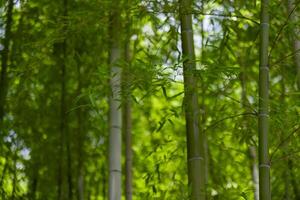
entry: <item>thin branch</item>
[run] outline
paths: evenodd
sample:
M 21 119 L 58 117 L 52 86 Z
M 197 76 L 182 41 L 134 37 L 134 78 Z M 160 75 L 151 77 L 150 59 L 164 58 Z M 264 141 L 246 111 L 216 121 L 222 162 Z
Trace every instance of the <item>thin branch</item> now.
M 251 18 L 246 16 L 240 15 L 234 15 L 230 13 L 228 14 L 209 13 L 204 13 L 200 11 L 193 11 L 188 14 L 200 15 L 211 16 L 215 17 L 232 18 L 244 19 L 245 20 L 250 21 L 256 24 L 257 25 L 261 24 L 260 23 L 254 19 Z M 149 9 L 148 13 L 152 13 L 159 14 L 163 13 L 164 14 L 169 14 L 173 13 L 173 14 L 177 11 L 158 11 L 152 10 L 150 11 Z
M 269 54 L 269 58 L 270 57 L 272 52 L 275 47 L 280 36 L 284 28 L 287 26 L 292 15 L 296 9 L 299 3 L 299 0 L 289 14 L 285 22 L 281 27 L 274 40 L 273 41 Z
M 194 14 L 198 14 L 208 16 L 218 17 L 231 18 L 235 18 L 247 20 L 252 22 L 256 24 L 257 25 L 261 24 L 260 23 L 254 19 L 252 19 L 252 18 L 241 15 L 232 15 L 231 13 L 227 14 L 210 13 L 196 12 L 192 13 Z
M 293 56 L 297 53 L 300 52 L 300 49 L 297 50 L 289 54 L 284 56 L 277 60 L 272 64 L 269 66 L 271 67 L 276 65 L 282 62 L 286 59 Z
M 237 117 L 250 115 L 255 116 L 257 116 L 256 113 L 250 112 L 244 112 L 246 113 L 241 113 L 234 115 L 228 116 L 219 120 L 218 120 L 212 124 L 206 127 L 205 131 L 206 131 L 211 128 L 214 127 L 221 122 L 226 121 L 224 120 L 232 119 Z
M 257 112 L 251 105 L 250 105 L 246 103 L 241 102 L 241 101 L 234 98 L 228 95 L 224 94 L 223 93 L 224 96 L 232 100 L 237 103 L 241 104 L 243 106 L 248 108 L 253 111 L 253 112 L 256 116 Z
M 293 157 L 295 157 L 295 153 L 296 154 L 300 153 L 300 150 L 296 151 L 291 152 L 287 155 L 282 156 L 273 160 L 272 159 L 272 163 L 275 163 L 276 165 L 276 161 L 277 161 L 290 158 Z
M 300 132 L 300 126 L 299 126 L 293 130 L 288 136 L 279 143 L 273 152 L 270 157 L 270 162 L 277 151 L 278 151 L 281 146 L 291 138 L 294 134 L 298 132 L 299 134 Z

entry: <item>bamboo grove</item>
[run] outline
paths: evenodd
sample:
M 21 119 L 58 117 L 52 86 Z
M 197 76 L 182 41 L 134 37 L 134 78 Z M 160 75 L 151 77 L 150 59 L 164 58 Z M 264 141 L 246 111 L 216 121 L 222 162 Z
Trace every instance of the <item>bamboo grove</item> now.
M 0 0 L 0 41 L 0 199 L 7 200 L 153 200 L 251 200 L 300 200 L 300 37 L 300 2 L 296 0 L 268 1 L 217 0 L 213 1 L 173 0 L 10 0 Z

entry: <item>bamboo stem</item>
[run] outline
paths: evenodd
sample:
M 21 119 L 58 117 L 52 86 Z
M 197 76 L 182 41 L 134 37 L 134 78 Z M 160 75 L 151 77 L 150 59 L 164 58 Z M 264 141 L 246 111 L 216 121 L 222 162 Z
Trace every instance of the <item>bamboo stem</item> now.
M 269 35 L 269 0 L 261 0 L 261 18 L 260 51 L 260 55 L 259 78 L 259 106 L 258 121 L 259 143 L 259 194 L 260 200 L 271 200 L 270 185 L 270 169 L 268 139 L 269 125 L 268 121 L 269 117 L 269 74 L 268 57 Z
M 7 8 L 6 17 L 5 36 L 3 41 L 3 45 L 4 49 L 2 50 L 1 57 L 1 62 L 0 83 L 0 131 L 2 128 L 2 123 L 5 112 L 5 101 L 8 89 L 8 82 L 7 78 L 8 64 L 10 50 L 9 45 L 10 47 L 11 37 L 11 30 L 13 22 L 13 15 L 14 1 L 12 0 L 8 0 L 8 4 Z
M 195 69 L 195 59 L 194 44 L 192 22 L 192 17 L 191 13 L 192 9 L 192 0 L 180 0 L 180 11 L 181 31 L 182 49 L 184 61 L 183 65 L 184 77 L 184 85 L 185 97 L 184 101 L 185 107 L 186 127 L 187 143 L 188 175 L 188 178 L 190 194 L 192 200 L 206 200 L 205 178 L 204 145 L 204 141 L 203 132 L 199 133 L 199 110 L 197 92 L 197 81 L 194 75 Z
M 121 87 L 121 68 L 116 64 L 120 59 L 121 55 L 121 51 L 119 38 L 120 24 L 119 0 L 112 1 L 110 36 L 111 34 L 110 47 L 110 61 L 109 59 L 110 67 L 110 80 L 111 94 L 109 98 L 109 200 L 120 200 L 121 198 L 121 149 L 121 144 L 122 138 L 121 134 L 122 118 L 122 113 L 120 107 L 120 103 L 121 95 L 120 97 Z

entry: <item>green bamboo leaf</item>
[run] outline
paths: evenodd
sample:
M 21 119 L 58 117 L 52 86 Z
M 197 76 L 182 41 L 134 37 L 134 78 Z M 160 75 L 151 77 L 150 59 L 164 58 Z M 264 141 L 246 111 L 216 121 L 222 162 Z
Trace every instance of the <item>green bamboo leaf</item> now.
M 166 122 L 165 118 L 164 120 L 163 120 L 159 122 L 159 126 L 156 131 L 157 132 L 158 132 L 162 129 Z

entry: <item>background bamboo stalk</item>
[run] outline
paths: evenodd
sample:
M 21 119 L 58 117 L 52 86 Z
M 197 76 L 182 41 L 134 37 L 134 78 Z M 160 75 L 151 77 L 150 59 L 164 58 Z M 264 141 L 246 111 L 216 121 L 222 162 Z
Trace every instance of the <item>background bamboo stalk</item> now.
M 2 122 L 5 112 L 5 101 L 8 89 L 8 79 L 7 75 L 8 67 L 9 54 L 10 50 L 11 34 L 12 25 L 13 21 L 13 15 L 14 1 L 12 0 L 8 0 L 7 10 L 6 15 L 6 20 L 5 24 L 6 24 L 5 30 L 5 34 L 3 42 L 3 48 L 4 48 L 1 53 L 1 62 L 0 83 L 0 129 L 2 129 Z

